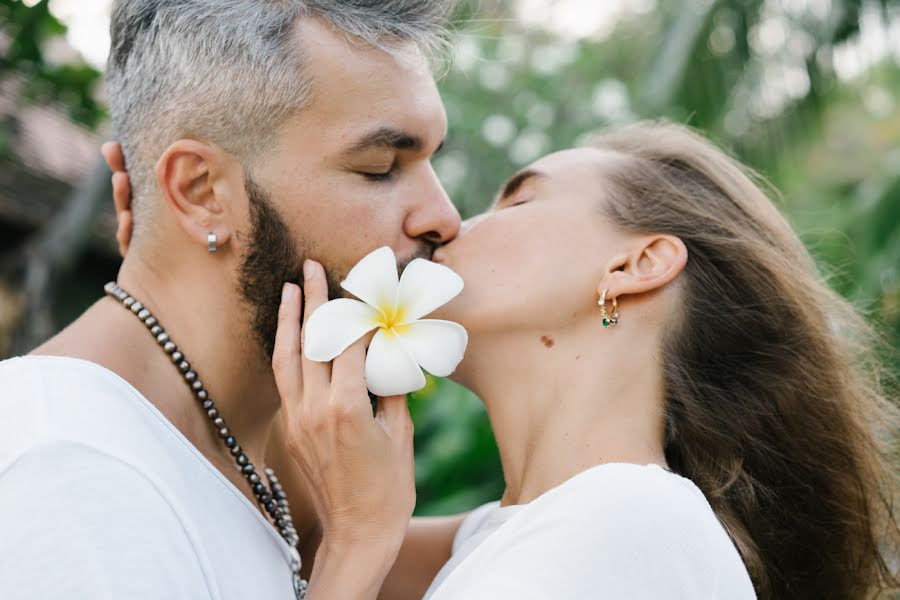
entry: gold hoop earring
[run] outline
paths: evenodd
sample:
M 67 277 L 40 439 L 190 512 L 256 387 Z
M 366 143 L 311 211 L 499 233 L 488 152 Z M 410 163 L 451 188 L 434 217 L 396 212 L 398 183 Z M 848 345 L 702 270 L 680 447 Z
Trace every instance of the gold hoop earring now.
M 603 289 L 598 302 L 601 311 L 602 321 L 603 328 L 609 327 L 618 323 L 619 315 L 617 300 L 616 298 L 612 298 L 612 314 L 609 313 L 606 306 L 606 301 L 607 289 Z

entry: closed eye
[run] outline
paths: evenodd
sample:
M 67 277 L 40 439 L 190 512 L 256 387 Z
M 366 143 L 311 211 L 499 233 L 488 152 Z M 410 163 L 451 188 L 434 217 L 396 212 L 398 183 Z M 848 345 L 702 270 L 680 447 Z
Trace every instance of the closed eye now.
M 358 173 L 367 179 L 367 180 L 375 182 L 387 182 L 392 180 L 396 174 L 396 167 L 392 166 L 389 170 L 381 172 L 360 172 Z

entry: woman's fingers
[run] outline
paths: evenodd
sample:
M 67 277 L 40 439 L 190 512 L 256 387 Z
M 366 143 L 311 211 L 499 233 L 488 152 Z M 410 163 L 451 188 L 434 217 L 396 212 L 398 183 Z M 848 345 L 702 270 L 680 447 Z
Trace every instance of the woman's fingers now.
M 133 229 L 133 221 L 131 207 L 131 199 L 130 182 L 127 173 L 120 171 L 112 175 L 113 196 L 115 209 L 117 220 L 117 230 L 115 235 L 119 248 L 120 255 L 124 258 L 129 248 Z
M 406 395 L 399 396 L 379 397 L 376 412 L 376 419 L 381 422 L 392 439 L 398 442 L 412 442 L 413 426 L 408 406 L 408 399 Z
M 367 335 L 355 342 L 333 361 L 331 379 L 333 390 L 332 400 L 336 406 L 349 411 L 357 411 L 368 419 L 372 419 L 371 405 L 366 387 L 365 374 L 366 349 L 371 335 Z
M 101 152 L 109 167 L 112 172 L 125 171 L 125 166 L 124 155 L 122 151 L 121 146 L 118 142 L 112 141 L 108 141 L 101 146 Z
M 297 405 L 302 402 L 303 384 L 300 353 L 301 345 L 300 320 L 302 293 L 298 285 L 285 283 L 283 287 L 282 296 L 278 317 L 278 323 L 272 361 L 274 373 L 282 403 L 285 412 L 291 411 Z
M 129 179 L 126 169 L 124 157 L 120 144 L 116 142 L 105 142 L 101 148 L 101 152 L 108 166 L 112 172 L 112 179 L 113 197 L 118 226 L 116 234 L 120 255 L 124 257 L 129 247 L 132 233 L 131 192 Z
M 111 180 L 112 181 L 114 205 L 117 213 L 125 211 L 131 212 L 131 198 L 130 181 L 127 172 L 123 171 L 118 171 L 113 173 Z
M 312 313 L 328 301 L 328 291 L 324 268 L 318 262 L 311 260 L 306 260 L 303 265 L 304 283 L 304 320 L 301 332 L 301 360 L 303 376 L 310 393 L 314 393 L 317 397 L 326 394 L 331 381 L 331 363 L 322 363 L 309 360 L 302 352 L 302 337 L 305 333 L 306 325 Z

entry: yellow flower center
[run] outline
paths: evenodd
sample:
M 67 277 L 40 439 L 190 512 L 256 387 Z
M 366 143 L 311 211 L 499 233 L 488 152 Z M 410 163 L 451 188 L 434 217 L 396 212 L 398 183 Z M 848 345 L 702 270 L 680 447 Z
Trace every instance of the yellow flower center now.
M 405 321 L 405 311 L 400 307 L 392 307 L 390 308 L 384 308 L 380 309 L 380 317 L 377 321 L 379 327 L 389 333 L 401 335 L 406 328 Z

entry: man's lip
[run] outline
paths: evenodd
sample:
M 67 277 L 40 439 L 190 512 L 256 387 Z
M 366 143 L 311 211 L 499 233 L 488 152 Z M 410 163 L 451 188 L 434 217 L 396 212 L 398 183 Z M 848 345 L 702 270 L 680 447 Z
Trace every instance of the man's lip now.
M 443 256 L 438 252 L 435 252 L 432 256 L 432 262 L 434 262 L 440 264 L 444 262 Z

